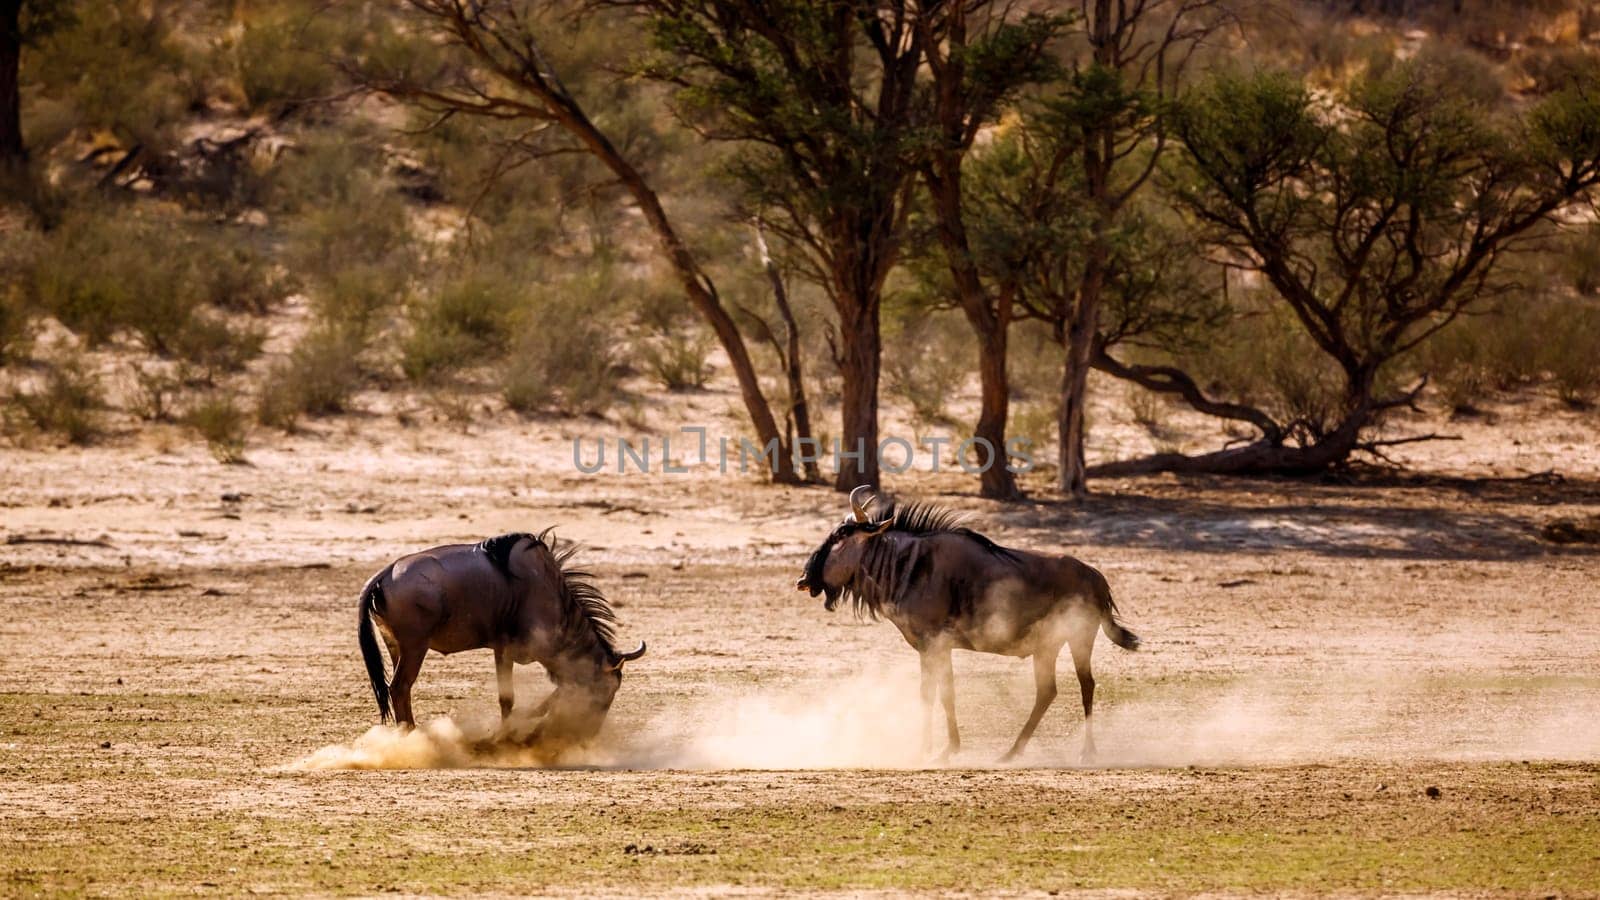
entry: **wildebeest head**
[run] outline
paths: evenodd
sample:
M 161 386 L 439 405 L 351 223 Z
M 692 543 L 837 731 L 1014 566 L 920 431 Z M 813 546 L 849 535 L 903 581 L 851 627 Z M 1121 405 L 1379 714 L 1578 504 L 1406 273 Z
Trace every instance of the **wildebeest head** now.
M 561 658 L 554 661 L 550 668 L 550 674 L 556 685 L 547 713 L 534 733 L 538 739 L 558 745 L 566 743 L 583 743 L 598 734 L 621 683 L 624 663 L 640 658 L 647 648 L 642 640 L 637 649 L 626 653 L 609 653 L 597 656 Z
M 867 508 L 872 499 L 869 487 L 859 486 L 850 495 L 851 515 L 835 528 L 809 558 L 796 585 L 797 590 L 810 593 L 812 597 L 825 593 L 825 609 L 831 611 L 836 608 L 841 593 L 858 571 L 868 542 L 889 528 L 893 521 L 892 515 L 877 521 L 871 520 Z

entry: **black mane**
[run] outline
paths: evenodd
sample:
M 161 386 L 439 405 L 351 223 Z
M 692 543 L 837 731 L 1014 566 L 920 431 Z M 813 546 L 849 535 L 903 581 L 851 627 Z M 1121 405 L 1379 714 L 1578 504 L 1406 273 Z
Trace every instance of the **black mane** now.
M 1009 555 L 1010 551 L 986 536 L 966 526 L 967 514 L 920 502 L 911 502 L 902 506 L 890 504 L 887 515 L 877 521 L 893 520 L 889 530 L 921 536 L 936 534 L 954 534 L 972 539 L 986 549 L 997 554 Z
M 531 540 L 540 545 L 544 544 L 543 537 L 548 531 L 539 535 L 523 532 L 508 533 L 484 539 L 477 545 L 477 549 L 485 554 L 494 565 L 503 575 L 510 576 L 509 557 L 511 550 L 523 539 Z
M 509 556 L 514 547 L 524 539 L 530 540 L 551 554 L 560 579 L 558 587 L 563 613 L 563 636 L 570 641 L 581 640 L 585 632 L 590 633 L 608 655 L 615 658 L 615 638 L 616 614 L 593 581 L 594 575 L 586 570 L 568 567 L 580 548 L 576 543 L 558 541 L 552 535 L 553 527 L 539 533 L 513 532 L 485 539 L 476 546 L 504 576 L 510 577 Z
M 618 654 L 615 649 L 615 627 L 618 621 L 615 612 L 593 581 L 594 575 L 586 570 L 568 567 L 571 559 L 580 550 L 579 545 L 570 542 L 552 548 L 552 554 L 561 574 L 561 593 L 566 620 L 564 631 L 575 638 L 587 627 L 605 652 L 614 659 Z

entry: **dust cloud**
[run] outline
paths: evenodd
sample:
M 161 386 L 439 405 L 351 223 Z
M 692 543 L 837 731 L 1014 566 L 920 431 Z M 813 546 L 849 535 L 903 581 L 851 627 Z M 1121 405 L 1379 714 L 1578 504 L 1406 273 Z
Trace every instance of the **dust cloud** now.
M 1440 674 L 1417 676 L 1369 670 L 1332 670 L 1314 679 L 1250 676 L 1214 682 L 1195 679 L 1123 693 L 1102 689 L 1094 726 L 1098 754 L 1085 764 L 1080 758 L 1081 716 L 1070 676 L 1020 766 L 1164 767 L 1196 765 L 1241 766 L 1300 764 L 1346 759 L 1391 760 L 1600 760 L 1600 678 L 1540 679 Z M 294 770 L 576 766 L 639 769 L 774 769 L 991 767 L 1010 743 L 1033 698 L 1013 685 L 997 692 L 980 683 L 958 688 L 965 751 L 944 762 L 924 750 L 917 679 L 856 676 L 827 683 L 750 689 L 732 696 L 684 698 L 632 721 L 614 712 L 600 740 L 586 747 L 560 754 L 505 737 L 494 720 L 435 718 L 410 733 L 376 726 L 349 744 L 326 747 L 288 766 Z M 935 746 L 943 748 L 943 718 L 935 716 Z

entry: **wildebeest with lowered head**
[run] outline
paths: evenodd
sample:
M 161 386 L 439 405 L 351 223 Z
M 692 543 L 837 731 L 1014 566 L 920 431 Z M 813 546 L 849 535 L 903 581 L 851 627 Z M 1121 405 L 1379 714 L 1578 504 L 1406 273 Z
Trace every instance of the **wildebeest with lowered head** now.
M 951 650 L 960 649 L 1033 658 L 1037 696 L 1032 712 L 1005 759 L 1019 755 L 1056 696 L 1056 659 L 1063 645 L 1070 648 L 1081 692 L 1085 716 L 1083 755 L 1093 758 L 1092 718 L 1094 683 L 1090 662 L 1096 636 L 1102 628 L 1113 643 L 1129 650 L 1137 649 L 1140 639 L 1121 625 L 1105 578 L 1095 569 L 1071 557 L 1043 555 L 1001 546 L 962 525 L 956 514 L 925 505 L 890 506 L 877 520 L 868 515 L 869 489 L 858 486 L 850 497 L 852 512 L 810 557 L 796 589 L 826 595 L 825 609 L 834 611 L 842 594 L 851 600 L 857 612 L 888 618 L 920 656 L 925 741 L 931 749 L 934 698 L 942 697 L 949 742 L 945 755 L 959 751 L 960 740 L 955 713 Z
M 502 720 L 509 718 L 513 705 L 513 664 L 541 663 L 556 687 L 533 713 L 542 717 L 529 738 L 582 742 L 598 732 L 620 684 L 623 664 L 644 655 L 644 642 L 633 652 L 620 653 L 613 647 L 615 615 L 587 572 L 570 567 L 575 545 L 555 546 L 548 529 L 540 534 L 510 533 L 472 544 L 443 545 L 402 557 L 371 577 L 360 595 L 358 639 L 382 720 L 387 721 L 392 696 L 395 716 L 403 726 L 413 727 L 412 688 L 428 649 L 447 654 L 482 648 L 493 648 Z M 374 636 L 374 621 L 388 648 L 395 669 L 392 682 L 386 684 L 383 660 Z

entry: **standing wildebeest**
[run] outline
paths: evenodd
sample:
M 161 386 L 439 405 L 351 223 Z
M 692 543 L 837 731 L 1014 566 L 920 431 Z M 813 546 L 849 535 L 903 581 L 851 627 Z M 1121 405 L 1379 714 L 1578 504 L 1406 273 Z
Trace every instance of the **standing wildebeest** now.
M 509 718 L 513 704 L 512 664 L 543 664 L 556 688 L 533 712 L 544 717 L 531 736 L 581 742 L 598 732 L 621 681 L 621 665 L 644 654 L 644 642 L 633 652 L 620 653 L 613 648 L 615 615 L 586 572 L 566 567 L 577 547 L 552 548 L 548 530 L 539 535 L 512 532 L 474 544 L 444 545 L 402 557 L 371 578 L 360 595 L 358 639 L 382 720 L 388 721 L 391 694 L 396 718 L 405 727 L 415 726 L 410 693 L 428 649 L 447 654 L 479 648 L 493 648 L 502 720 Z M 393 681 L 386 686 L 384 664 L 372 631 L 375 618 L 395 665 Z
M 1094 685 L 1090 662 L 1096 634 L 1102 629 L 1114 644 L 1134 651 L 1140 639 L 1120 625 L 1106 580 L 1097 570 L 1069 556 L 1047 556 L 1001 546 L 962 525 L 955 514 L 924 505 L 890 506 L 882 518 L 872 521 L 860 496 L 869 489 L 858 487 L 851 494 L 852 515 L 835 529 L 809 559 L 796 589 L 826 594 L 825 609 L 834 610 L 842 593 L 848 595 L 859 613 L 888 617 L 921 657 L 921 688 L 924 716 L 924 739 L 931 750 L 934 696 L 942 696 L 951 755 L 961 747 L 955 714 L 951 651 L 958 648 L 1021 657 L 1033 656 L 1036 684 L 1035 707 L 1005 759 L 1012 759 L 1023 750 L 1056 695 L 1056 660 L 1063 644 L 1071 649 L 1086 718 L 1083 751 L 1086 760 L 1095 753 L 1091 725 Z

